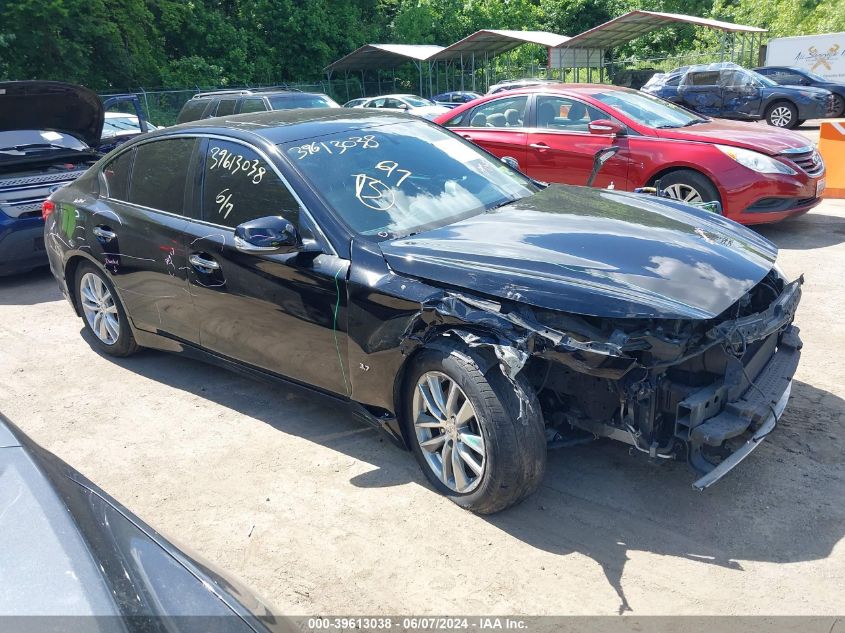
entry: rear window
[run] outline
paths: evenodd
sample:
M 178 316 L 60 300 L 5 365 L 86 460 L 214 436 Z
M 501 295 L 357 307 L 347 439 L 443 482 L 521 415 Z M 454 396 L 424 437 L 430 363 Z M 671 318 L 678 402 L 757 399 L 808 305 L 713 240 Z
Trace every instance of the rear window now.
M 240 113 L 246 113 L 266 111 L 266 106 L 262 98 L 258 98 L 243 99 L 241 106 Z
M 179 123 L 187 122 L 201 119 L 204 111 L 210 101 L 206 99 L 192 99 L 185 104 L 179 114 L 176 122 Z
M 119 200 L 128 200 L 129 177 L 134 153 L 134 149 L 121 154 L 109 162 L 103 169 L 103 175 L 106 181 L 108 192 L 108 197 Z
M 713 72 L 701 72 L 687 73 L 685 83 L 692 85 L 712 86 L 719 85 L 720 79 L 720 71 L 715 71 Z
M 142 206 L 178 214 L 183 214 L 187 172 L 193 151 L 197 140 L 192 138 L 180 138 L 149 142 L 136 147 L 136 154 L 129 191 L 129 202 Z

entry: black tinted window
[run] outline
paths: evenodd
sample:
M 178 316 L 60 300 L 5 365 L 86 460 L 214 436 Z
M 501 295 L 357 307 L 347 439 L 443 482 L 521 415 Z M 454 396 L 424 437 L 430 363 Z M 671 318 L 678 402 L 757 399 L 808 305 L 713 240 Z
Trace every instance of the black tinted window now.
M 202 118 L 203 113 L 209 102 L 208 100 L 204 99 L 196 100 L 192 99 L 184 105 L 177 118 L 177 123 L 192 121 Z
M 702 72 L 688 73 L 686 83 L 693 85 L 703 85 L 707 86 L 714 85 L 712 86 L 719 85 L 720 79 L 720 71 L 708 71 Z
M 212 140 L 209 145 L 204 168 L 203 203 L 203 217 L 206 221 L 231 227 L 259 217 L 281 215 L 299 227 L 298 204 L 288 189 L 271 168 L 255 151 L 241 144 Z
M 107 164 L 103 169 L 103 174 L 107 184 L 109 197 L 120 200 L 126 200 L 128 196 L 129 176 L 134 154 L 134 149 L 121 154 Z
M 129 194 L 129 201 L 136 204 L 173 213 L 183 214 L 187 170 L 196 141 L 196 139 L 168 139 L 143 144 L 137 147 Z
M 266 107 L 263 99 L 259 98 L 251 98 L 249 99 L 243 99 L 241 106 L 240 113 L 245 113 L 266 111 Z
M 215 116 L 224 116 L 233 114 L 234 112 L 237 101 L 236 99 L 221 99 L 217 108 Z

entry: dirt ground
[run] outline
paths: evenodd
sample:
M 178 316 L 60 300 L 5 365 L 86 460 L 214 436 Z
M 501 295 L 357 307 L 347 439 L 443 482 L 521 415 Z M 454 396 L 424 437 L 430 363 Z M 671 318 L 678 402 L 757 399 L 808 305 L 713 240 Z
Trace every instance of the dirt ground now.
M 806 275 L 804 297 L 797 319 L 806 346 L 789 405 L 780 427 L 737 470 L 704 494 L 691 490 L 692 475 L 682 463 L 651 463 L 621 445 L 605 442 L 551 453 L 541 492 L 514 509 L 486 519 L 461 510 L 429 488 L 412 457 L 322 401 L 249 380 L 201 363 L 149 350 L 124 361 L 99 356 L 80 334 L 82 326 L 46 271 L 0 281 L 0 409 L 41 444 L 58 454 L 158 529 L 242 579 L 286 614 L 676 614 L 839 614 L 845 612 L 845 327 L 841 324 L 845 308 L 845 201 L 826 201 L 804 218 L 759 230 L 781 247 L 781 264 L 789 276 Z

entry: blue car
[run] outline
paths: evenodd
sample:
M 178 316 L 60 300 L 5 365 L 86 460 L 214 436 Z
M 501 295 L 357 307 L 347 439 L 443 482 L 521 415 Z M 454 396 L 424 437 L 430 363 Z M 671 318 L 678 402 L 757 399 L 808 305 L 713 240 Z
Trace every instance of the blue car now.
M 834 117 L 842 117 L 845 113 L 845 83 L 832 81 L 822 76 L 801 68 L 785 66 L 768 66 L 755 69 L 755 72 L 768 78 L 780 85 L 791 86 L 806 86 L 826 89 L 833 93 L 833 97 L 829 114 Z
M 98 158 L 97 150 L 103 126 L 104 109 L 99 97 L 87 88 L 66 83 L 42 81 L 0 82 L 0 276 L 22 272 L 48 264 L 43 235 L 42 203 L 49 195 L 83 174 Z
M 695 65 L 676 69 L 668 73 L 655 75 L 641 90 L 681 105 L 708 116 L 742 120 L 766 120 L 771 126 L 792 129 L 806 120 L 829 116 L 834 95 L 827 89 L 799 86 L 782 86 L 766 77 L 732 63 L 720 63 L 707 65 Z
M 453 108 L 464 103 L 467 103 L 481 97 L 479 93 L 468 91 L 456 91 L 452 92 L 448 92 L 436 95 L 431 100 L 437 103 L 437 104 Z

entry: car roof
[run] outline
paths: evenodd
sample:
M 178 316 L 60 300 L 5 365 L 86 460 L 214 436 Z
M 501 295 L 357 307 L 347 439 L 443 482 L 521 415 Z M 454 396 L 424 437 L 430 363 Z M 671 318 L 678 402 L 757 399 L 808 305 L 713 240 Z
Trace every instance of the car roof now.
M 555 92 L 589 95 L 611 91 L 639 92 L 625 87 L 606 84 L 561 83 L 542 83 L 507 91 L 507 95 L 522 94 L 532 94 L 538 92 L 546 92 L 550 91 Z M 492 95 L 487 95 L 487 98 L 500 98 L 506 94 L 503 92 L 499 92 Z
M 228 130 L 241 133 L 232 136 L 241 136 L 245 133 L 259 136 L 274 144 L 282 143 L 340 132 L 346 130 L 405 122 L 422 122 L 419 117 L 398 112 L 380 112 L 376 110 L 363 110 L 344 108 L 300 108 L 296 109 L 277 110 L 210 118 L 187 122 L 159 130 L 145 136 L 145 138 L 162 137 L 185 132 L 212 133 Z
M 277 90 L 229 90 L 200 93 L 192 97 L 192 100 L 219 98 L 258 97 L 266 96 L 270 97 L 277 96 L 325 96 L 321 93 L 315 92 L 306 92 L 291 90 L 279 89 Z

